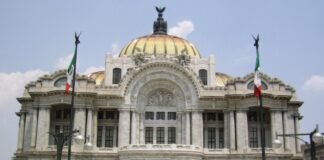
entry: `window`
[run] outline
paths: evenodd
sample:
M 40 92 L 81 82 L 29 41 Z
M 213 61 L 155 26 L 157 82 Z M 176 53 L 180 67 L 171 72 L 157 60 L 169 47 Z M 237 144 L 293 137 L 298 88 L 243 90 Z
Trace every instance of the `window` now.
M 114 112 L 110 111 L 107 111 L 106 114 L 106 119 L 114 119 Z
M 154 112 L 145 112 L 145 120 L 154 120 Z
M 254 127 L 250 128 L 249 129 L 249 144 L 250 148 L 257 148 L 258 146 L 258 135 L 257 131 L 258 129 Z
M 218 119 L 218 121 L 223 121 L 224 119 L 224 114 L 221 112 L 220 111 L 217 115 Z
M 199 72 L 199 76 L 201 80 L 204 85 L 207 85 L 208 78 L 207 77 L 207 70 L 203 69 L 200 69 Z
M 113 134 L 114 130 L 114 127 L 110 126 L 108 126 L 107 128 L 106 126 L 105 137 L 105 147 L 113 147 L 113 142 L 114 132 Z
M 253 122 L 257 122 L 258 118 L 258 114 L 257 111 L 249 111 L 248 114 L 248 121 Z
M 98 118 L 97 125 L 97 147 L 109 147 L 107 148 L 116 147 L 117 145 L 118 133 L 118 112 L 113 110 L 99 110 L 97 120 Z
M 100 120 L 104 119 L 104 112 L 103 111 L 99 111 L 98 114 L 98 119 Z
M 216 148 L 216 128 L 207 128 L 207 133 L 208 141 L 208 145 L 207 143 L 208 148 Z
M 102 126 L 98 126 L 97 129 L 97 147 L 102 147 L 102 132 L 103 134 L 102 130 L 103 132 L 102 128 L 104 128 Z
M 157 133 L 156 137 L 157 135 L 156 140 L 157 144 L 164 144 L 164 136 L 165 132 L 164 131 L 164 127 L 157 127 L 157 130 L 156 135 Z
M 145 130 L 145 144 L 153 144 L 153 127 L 146 127 Z
M 261 128 L 259 127 L 260 117 L 259 107 L 251 107 L 247 113 L 248 125 L 248 130 L 249 146 L 252 148 L 256 148 L 261 146 Z M 264 122 L 264 126 L 263 130 L 265 131 L 265 135 L 269 135 L 265 137 L 265 147 L 270 147 L 272 146 L 271 139 L 271 113 L 269 109 L 265 107 L 264 110 L 263 118 Z
M 168 144 L 175 144 L 176 142 L 176 128 L 174 127 L 168 127 Z
M 207 120 L 210 121 L 216 121 L 216 113 L 214 112 L 212 113 L 207 113 Z
M 254 90 L 254 81 L 252 81 L 248 83 L 247 88 L 250 90 Z M 265 82 L 261 81 L 262 89 L 263 90 L 267 90 L 268 88 L 268 87 Z
M 223 128 L 219 128 L 219 148 L 224 148 L 224 129 Z
M 113 71 L 113 84 L 118 84 L 120 82 L 121 78 L 121 69 L 119 68 L 114 68 Z
M 156 119 L 159 120 L 165 120 L 165 112 L 157 112 Z
M 61 77 L 63 78 L 60 78 L 54 82 L 54 86 L 57 87 L 65 86 L 66 82 L 67 82 L 67 78 L 65 77 Z
M 50 119 L 51 119 L 50 124 L 50 132 L 53 133 L 57 134 L 62 132 L 64 133 L 68 133 L 69 131 L 70 121 L 69 121 L 71 113 L 70 111 L 72 111 L 66 106 L 53 106 L 52 110 L 51 108 L 51 112 Z M 53 137 L 51 135 L 50 138 L 49 144 L 52 145 L 56 145 L 56 143 Z M 66 145 L 67 145 L 67 143 L 63 144 Z
M 168 120 L 176 120 L 176 112 L 168 112 Z
M 224 148 L 225 143 L 224 136 L 224 115 L 223 111 L 217 110 L 213 111 L 210 111 L 203 113 L 203 119 L 204 127 L 203 132 L 204 138 L 203 136 L 204 142 L 204 147 L 212 149 L 219 148 Z

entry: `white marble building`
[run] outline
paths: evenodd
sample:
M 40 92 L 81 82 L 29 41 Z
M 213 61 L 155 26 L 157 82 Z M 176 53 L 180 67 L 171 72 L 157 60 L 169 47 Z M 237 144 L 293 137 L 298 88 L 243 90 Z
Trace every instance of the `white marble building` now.
M 257 98 L 253 96 L 253 72 L 243 77 L 234 78 L 215 69 L 215 59 L 213 55 L 203 58 L 195 46 L 186 40 L 167 34 L 167 26 L 160 12 L 158 19 L 154 23 L 154 33 L 137 38 L 126 45 L 120 52 L 118 57 L 107 55 L 105 61 L 105 70 L 86 75 L 77 75 L 75 103 L 74 128 L 80 130 L 81 135 L 86 139 L 82 142 L 72 142 L 72 159 L 113 160 L 200 160 L 223 159 L 260 159 L 261 155 L 260 131 L 258 113 L 259 102 Z M 26 85 L 25 91 L 21 97 L 17 98 L 21 105 L 21 110 L 17 114 L 20 118 L 17 150 L 14 155 L 14 159 L 18 160 L 25 159 L 32 160 L 36 159 L 49 160 L 55 159 L 56 149 L 54 141 L 49 132 L 67 131 L 69 124 L 69 105 L 71 101 L 71 94 L 65 97 L 64 90 L 66 78 L 65 71 L 58 71 L 50 75 L 44 75 L 37 80 Z M 282 148 L 273 148 L 272 143 L 276 134 L 293 133 L 299 133 L 299 121 L 296 115 L 303 102 L 299 101 L 295 94 L 295 90 L 278 79 L 262 74 L 263 90 L 263 102 L 265 110 L 266 153 L 267 159 L 280 160 L 301 159 L 301 153 L 299 144 L 293 137 L 279 138 L 283 143 Z M 64 147 L 63 159 L 67 154 L 67 147 Z M 93 146 L 85 146 L 85 142 L 90 142 Z

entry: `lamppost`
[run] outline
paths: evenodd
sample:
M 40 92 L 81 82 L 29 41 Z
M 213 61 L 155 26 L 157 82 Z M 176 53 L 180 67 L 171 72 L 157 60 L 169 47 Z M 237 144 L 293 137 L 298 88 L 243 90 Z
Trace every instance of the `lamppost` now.
M 79 130 L 74 130 L 71 132 L 66 132 L 52 133 L 48 133 L 54 138 L 57 148 L 57 152 L 56 157 L 57 155 L 57 160 L 61 160 L 63 148 L 65 143 L 66 142 L 71 139 L 73 138 L 71 137 L 73 137 L 75 133 L 79 133 Z M 82 135 L 78 134 L 79 135 L 76 135 L 75 139 L 79 140 L 83 140 L 83 139 Z
M 278 138 L 279 136 L 284 137 L 294 137 L 299 139 L 301 139 L 297 137 L 300 136 L 309 136 L 310 140 L 310 152 L 311 160 L 316 160 L 316 148 L 315 143 L 318 143 L 322 141 L 324 137 L 323 136 L 318 130 L 318 124 L 315 129 L 312 132 L 308 133 L 290 134 L 276 134 L 276 138 L 273 143 L 274 148 L 278 148 L 281 147 L 282 143 L 281 142 Z

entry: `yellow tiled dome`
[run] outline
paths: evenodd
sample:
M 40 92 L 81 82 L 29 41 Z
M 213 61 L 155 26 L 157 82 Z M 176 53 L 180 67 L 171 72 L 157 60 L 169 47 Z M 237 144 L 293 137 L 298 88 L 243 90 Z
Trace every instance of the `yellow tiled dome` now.
M 104 71 L 99 71 L 91 73 L 87 76 L 96 81 L 96 85 L 100 85 L 103 84 L 104 78 Z
M 119 57 L 126 56 L 132 56 L 139 53 L 142 53 L 147 56 L 155 55 L 162 55 L 175 56 L 183 54 L 188 55 L 192 57 L 196 57 L 200 58 L 201 57 L 199 52 L 193 44 L 186 40 L 179 37 L 165 34 L 151 34 L 153 35 L 149 35 L 141 37 L 140 37 L 132 41 L 124 47 L 121 51 L 119 55 Z

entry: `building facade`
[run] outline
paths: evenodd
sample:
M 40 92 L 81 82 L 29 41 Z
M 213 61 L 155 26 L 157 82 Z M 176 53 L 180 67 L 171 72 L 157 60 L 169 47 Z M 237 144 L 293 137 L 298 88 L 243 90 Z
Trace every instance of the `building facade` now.
M 78 129 L 85 140 L 81 142 L 73 141 L 72 148 L 72 159 L 115 160 L 169 160 L 173 159 L 182 160 L 238 159 L 261 159 L 261 141 L 258 111 L 259 101 L 253 94 L 253 86 L 254 73 L 234 78 L 226 74 L 216 71 L 214 56 L 210 55 L 206 58 L 202 57 L 197 48 L 185 39 L 167 34 L 167 24 L 162 15 L 163 9 L 158 9 L 159 15 L 153 26 L 153 34 L 140 37 L 133 40 L 122 49 L 118 57 L 107 55 L 105 61 L 105 70 L 96 72 L 89 75 L 77 75 L 76 82 L 76 92 L 74 102 L 74 129 Z M 56 147 L 53 137 L 48 133 L 56 133 L 69 130 L 71 94 L 64 96 L 66 77 L 66 71 L 62 70 L 40 77 L 37 81 L 27 84 L 23 96 L 17 98 L 21 105 L 21 110 L 16 114 L 20 117 L 17 149 L 13 158 L 17 160 L 26 159 L 30 160 L 39 159 L 49 160 L 56 158 Z M 282 148 L 272 148 L 272 141 L 276 138 L 276 134 L 299 133 L 299 120 L 294 116 L 302 104 L 295 95 L 295 90 L 278 79 L 270 77 L 263 73 L 261 76 L 262 80 L 267 159 L 284 160 L 301 158 L 300 146 L 295 139 L 288 137 L 279 139 L 283 142 Z M 63 148 L 63 157 L 67 156 L 67 147 Z

